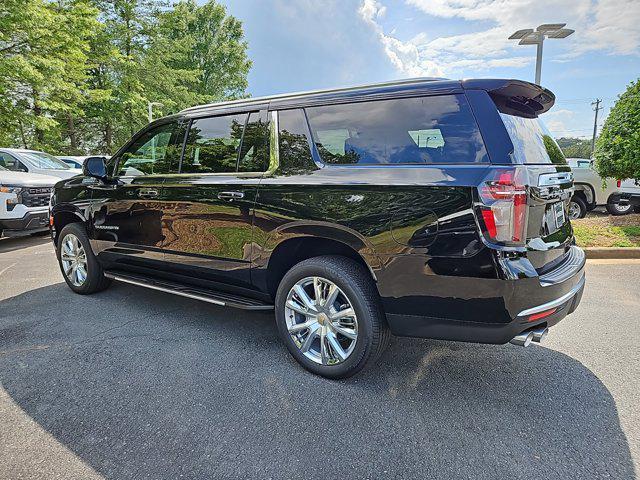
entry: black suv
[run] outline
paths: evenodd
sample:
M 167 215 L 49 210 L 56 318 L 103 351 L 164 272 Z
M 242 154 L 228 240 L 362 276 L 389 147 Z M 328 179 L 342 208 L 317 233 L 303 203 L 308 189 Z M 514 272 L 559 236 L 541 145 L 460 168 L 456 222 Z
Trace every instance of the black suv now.
M 553 106 L 555 95 L 539 86 L 518 80 L 439 80 L 421 79 L 360 87 L 241 100 L 195 107 L 149 124 L 108 160 L 96 156 L 85 162 L 84 175 L 57 183 L 51 201 L 51 232 L 65 281 L 74 292 L 86 294 L 102 290 L 115 280 L 225 306 L 249 310 L 274 310 L 281 338 L 297 361 L 314 373 L 333 378 L 351 376 L 382 353 L 390 334 L 486 343 L 527 345 L 542 340 L 549 328 L 578 307 L 584 286 L 584 252 L 576 246 L 566 210 L 573 189 L 571 172 L 559 148 L 537 117 Z

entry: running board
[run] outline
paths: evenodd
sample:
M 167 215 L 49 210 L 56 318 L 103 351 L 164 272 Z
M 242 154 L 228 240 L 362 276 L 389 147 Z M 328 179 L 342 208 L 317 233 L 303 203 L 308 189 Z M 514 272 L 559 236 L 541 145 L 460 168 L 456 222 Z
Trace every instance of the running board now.
M 109 272 L 108 271 L 103 274 L 108 278 L 125 283 L 198 300 L 221 306 L 236 308 L 247 310 L 273 310 L 274 306 L 254 299 L 239 296 L 223 292 L 214 291 L 161 280 L 157 280 L 137 275 Z

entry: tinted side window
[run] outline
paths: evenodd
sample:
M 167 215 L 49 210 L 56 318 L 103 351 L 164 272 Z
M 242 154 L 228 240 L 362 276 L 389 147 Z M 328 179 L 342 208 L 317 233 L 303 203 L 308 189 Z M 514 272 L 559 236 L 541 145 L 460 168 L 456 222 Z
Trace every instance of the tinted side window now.
M 477 124 L 463 95 L 445 95 L 419 98 L 396 99 L 306 108 L 313 136 L 323 162 L 330 164 L 424 164 L 489 162 Z
M 192 122 L 188 135 L 186 147 L 181 169 L 181 173 L 213 173 L 236 172 L 239 149 L 247 114 L 231 115 L 197 119 Z
M 304 113 L 300 108 L 293 110 L 278 111 L 280 171 L 291 173 L 308 170 L 315 166 L 312 157 L 309 145 L 309 133 L 306 119 Z
M 132 176 L 156 174 L 167 174 L 176 169 L 180 156 L 184 129 L 180 127 L 178 123 L 169 123 L 157 127 L 144 133 L 128 147 L 124 153 L 120 156 L 117 175 L 122 176 Z
M 9 170 L 16 171 L 26 172 L 28 171 L 26 167 L 12 156 L 6 153 L 0 153 L 0 166 L 1 166 Z
M 500 113 L 502 119 L 514 146 L 514 151 L 513 153 L 517 163 L 528 163 L 533 164 L 537 163 L 566 165 L 567 162 L 560 148 L 540 118 L 526 118 Z
M 238 168 L 238 172 L 266 172 L 269 161 L 269 127 L 266 111 L 250 113 L 243 135 Z

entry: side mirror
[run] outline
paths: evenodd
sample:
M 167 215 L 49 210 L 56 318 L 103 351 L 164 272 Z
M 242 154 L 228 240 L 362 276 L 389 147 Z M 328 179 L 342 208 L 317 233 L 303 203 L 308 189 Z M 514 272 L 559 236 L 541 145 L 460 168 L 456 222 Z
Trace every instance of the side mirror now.
M 96 178 L 102 180 L 106 179 L 108 176 L 107 172 L 106 157 L 96 156 L 94 157 L 90 157 L 85 160 L 83 164 L 83 175 L 90 177 Z

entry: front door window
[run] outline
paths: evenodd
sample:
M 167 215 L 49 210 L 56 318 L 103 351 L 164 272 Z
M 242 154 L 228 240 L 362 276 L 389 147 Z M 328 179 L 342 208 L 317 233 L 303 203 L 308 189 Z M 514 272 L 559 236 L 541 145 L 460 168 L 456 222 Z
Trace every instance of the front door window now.
M 177 171 L 182 145 L 184 130 L 176 123 L 168 123 L 147 131 L 135 140 L 120 157 L 117 176 L 132 176 L 166 174 Z

